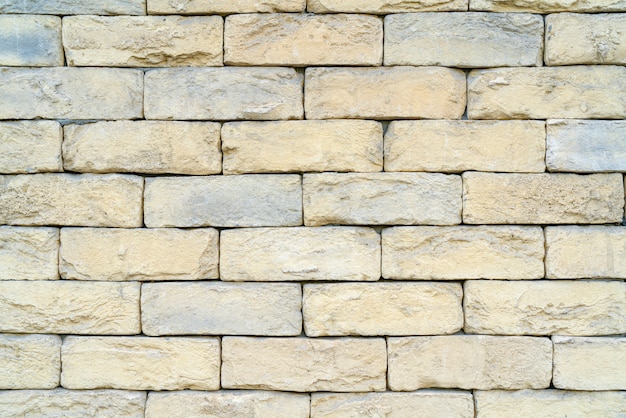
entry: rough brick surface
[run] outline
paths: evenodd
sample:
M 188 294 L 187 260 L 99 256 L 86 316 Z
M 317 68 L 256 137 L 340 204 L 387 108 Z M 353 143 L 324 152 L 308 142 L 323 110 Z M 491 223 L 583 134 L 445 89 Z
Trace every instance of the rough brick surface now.
M 63 134 L 60 124 L 55 121 L 18 121 L 14 122 L 0 122 L 0 172 L 10 174 L 62 171 L 61 146 L 63 139 Z
M 3 47 L 0 51 L 0 65 L 7 66 L 58 66 L 63 65 L 63 49 L 61 39 L 61 21 L 59 17 L 53 16 L 34 16 L 0 15 L 0 43 Z
M 87 14 L 110 15 L 126 14 L 133 15 L 141 15 L 145 14 L 145 8 L 146 0 L 83 0 L 79 1 L 67 0 L 30 0 L 26 1 L 4 0 L 0 0 L 0 13 L 50 14 L 62 15 Z
M 481 10 L 501 12 L 527 12 L 540 13 L 563 12 L 573 11 L 580 12 L 609 12 L 626 11 L 626 0 L 545 0 L 470 0 L 470 10 Z
M 0 226 L 0 272 L 0 280 L 55 280 L 59 278 L 58 263 L 59 231 L 55 228 L 35 228 Z
M 467 10 L 468 0 L 409 0 L 405 1 L 389 0 L 307 0 L 307 11 L 317 13 L 332 13 L 336 12 L 349 13 L 355 12 L 360 13 L 380 14 L 418 12 L 429 11 L 463 11 Z
M 274 12 L 302 12 L 305 8 L 306 0 L 198 0 L 148 0 L 147 8 L 150 14 L 219 14 L 250 13 L 261 12 L 265 13 Z
M 3 365 L 3 371 L 0 377 L 0 389 L 50 389 L 58 386 L 59 382 L 61 363 L 60 359 L 61 337 L 54 335 L 18 335 L 0 334 L 0 361 Z M 2 402 L 0 396 L 0 409 L 2 409 Z

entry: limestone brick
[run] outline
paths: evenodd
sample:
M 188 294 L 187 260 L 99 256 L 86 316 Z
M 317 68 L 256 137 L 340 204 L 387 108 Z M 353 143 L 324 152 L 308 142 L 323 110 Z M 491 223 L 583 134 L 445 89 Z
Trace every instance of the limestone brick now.
M 67 15 L 93 14 L 102 15 L 141 15 L 145 14 L 146 0 L 83 0 L 79 1 L 69 0 L 30 0 L 26 1 L 4 0 L 0 0 L 0 13 L 46 14 Z
M 0 361 L 3 365 L 3 370 L 0 376 L 0 389 L 48 389 L 58 386 L 61 366 L 60 358 L 61 338 L 55 335 L 18 335 L 0 334 Z M 0 396 L 0 409 L 2 409 L 2 402 Z
M 59 123 L 55 121 L 14 121 L 14 122 L 0 122 L 0 173 L 12 174 L 62 171 L 61 146 L 63 139 L 62 129 Z
M 380 14 L 437 11 L 466 11 L 468 6 L 468 0 L 409 0 L 405 1 L 389 0 L 307 0 L 307 11 L 315 13 L 357 13 Z
M 0 65 L 7 66 L 62 66 L 64 62 L 61 38 L 61 18 L 54 16 L 34 16 L 0 15 L 0 43 L 3 47 L 0 51 Z M 0 1 L 0 8 L 2 8 L 2 1 Z
M 470 10 L 478 10 L 504 12 L 529 12 L 540 13 L 563 12 L 609 12 L 626 11 L 626 0 L 522 0 L 470 0 Z
M 150 14 L 180 14 L 184 15 L 191 14 L 233 14 L 237 13 L 301 12 L 305 10 L 306 0 L 198 0 L 148 0 L 147 8 Z
M 5 280 L 55 280 L 59 278 L 58 263 L 59 231 L 55 228 L 36 228 L 0 226 L 0 272 L 0 281 Z

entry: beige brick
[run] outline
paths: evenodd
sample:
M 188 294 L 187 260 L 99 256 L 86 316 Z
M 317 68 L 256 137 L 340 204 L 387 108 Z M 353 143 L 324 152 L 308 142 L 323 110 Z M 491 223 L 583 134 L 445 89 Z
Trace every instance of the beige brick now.
M 463 294 L 460 283 L 353 283 L 341 283 L 339 284 L 304 284 L 303 311 L 305 333 L 309 336 L 388 335 L 424 335 L 451 334 L 460 330 L 463 325 L 463 314 L 461 303 Z
M 502 223 L 539 224 L 556 223 L 610 223 L 621 222 L 624 213 L 623 180 L 621 174 L 596 174 L 587 176 L 571 174 L 507 174 L 473 173 L 463 173 L 463 222 L 472 224 L 485 223 L 497 224 Z
M 0 361 L 3 365 L 3 370 L 0 376 L 0 389 L 49 389 L 58 386 L 61 366 L 60 358 L 61 342 L 61 337 L 54 335 L 16 335 L 0 334 Z M 0 396 L 0 409 L 2 409 L 2 401 Z
M 140 288 L 139 283 L 87 283 L 60 281 L 0 281 L 0 332 L 27 333 L 88 334 L 135 334 L 140 332 L 140 314 L 139 310 Z
M 385 134 L 384 147 L 385 171 L 421 171 L 444 172 L 461 172 L 470 170 L 492 172 L 545 172 L 545 123 L 541 121 L 515 121 L 426 120 L 422 121 L 392 121 Z
M 148 0 L 148 13 L 153 14 L 224 14 L 266 12 L 304 12 L 306 0 L 202 0 Z
M 58 263 L 59 231 L 55 228 L 35 228 L 0 226 L 0 275 L 0 281 L 5 280 L 55 280 L 59 278 Z
M 626 121 L 561 120 L 549 120 L 547 124 L 547 140 L 546 161 L 549 171 L 582 172 L 599 172 L 626 171 Z
M 87 124 L 73 124 L 64 126 L 65 138 L 63 144 L 63 162 L 65 169 L 70 171 L 99 173 L 120 172 L 158 174 L 168 173 L 201 175 L 221 173 L 220 127 L 219 123 L 203 122 L 158 121 L 106 121 Z
M 620 119 L 626 117 L 626 67 L 614 66 L 571 66 L 566 67 L 516 68 L 477 70 L 471 71 L 468 76 L 468 97 L 467 110 L 469 119 L 535 119 L 558 118 L 607 119 Z
M 0 20 L 0 44 L 2 48 L 0 52 L 0 65 L 5 66 L 62 66 L 64 62 L 61 38 L 61 18 L 54 16 L 29 16 L 1 15 Z M 2 8 L 2 1 L 0 0 L 0 8 Z
M 155 283 L 143 285 L 141 298 L 142 330 L 145 335 L 256 335 L 279 336 L 300 335 L 302 326 L 302 292 L 299 284 L 231 283 Z
M 0 101 L 0 119 L 132 119 L 143 117 L 143 72 L 139 70 L 104 68 L 79 68 L 57 67 L 55 68 L 0 68 L 0 95 L 4 100 Z
M 134 390 L 177 390 L 186 389 L 215 390 L 219 388 L 220 358 L 220 341 L 215 338 L 203 338 L 179 337 L 175 338 L 123 337 L 79 337 L 69 336 L 64 339 L 62 350 L 63 369 L 61 376 L 61 386 L 70 389 L 91 389 L 108 388 Z
M 30 0 L 26 1 L 4 0 L 0 0 L 0 13 L 50 14 L 63 15 L 86 14 L 113 15 L 121 14 L 136 15 L 141 15 L 145 14 L 145 6 L 146 0 L 82 0 L 78 2 L 71 0 Z
M 552 337 L 554 344 L 554 374 L 553 383 L 556 388 L 578 390 L 626 390 L 626 338 L 583 338 L 561 337 Z
M 223 62 L 223 18 L 216 16 L 188 17 L 172 16 L 163 17 L 137 16 L 103 17 L 99 16 L 73 16 L 63 18 L 63 41 L 68 65 L 73 66 L 169 67 L 176 66 L 221 66 Z
M 142 203 L 143 178 L 137 176 L 121 175 L 98 175 L 86 174 L 82 175 L 62 174 L 36 174 L 32 175 L 0 176 L 0 223 L 19 225 L 63 225 L 86 226 L 135 227 L 142 226 Z
M 245 119 L 256 120 L 301 119 L 303 115 L 302 92 L 303 76 L 291 68 L 194 68 L 162 69 L 147 71 L 145 75 L 145 119 L 228 120 L 236 120 Z
M 233 281 L 292 281 L 296 280 L 311 281 L 317 280 L 366 281 L 377 281 L 380 276 L 380 237 L 373 229 L 361 227 L 322 227 L 314 228 L 301 227 L 297 228 L 265 228 L 225 230 L 221 232 L 220 251 L 220 272 L 222 280 Z
M 222 128 L 222 142 L 224 174 L 333 171 L 340 172 L 373 172 L 382 171 L 383 159 L 383 134 L 382 125 L 376 121 L 348 120 L 304 120 L 300 121 L 256 122 L 242 122 L 226 123 Z
M 499 12 L 532 12 L 539 13 L 562 12 L 574 11 L 581 12 L 605 12 L 626 11 L 626 0 L 539 0 L 470 0 L 470 10 L 498 11 Z
M 465 75 L 462 70 L 436 67 L 387 67 L 383 68 L 307 68 L 304 100 L 307 119 L 356 118 L 382 119 L 411 118 L 442 119 L 460 119 L 465 110 L 466 96 Z
M 73 391 L 59 388 L 52 390 L 36 390 L 4 391 L 0 392 L 0 418 L 7 418 L 36 416 L 47 417 L 106 417 L 143 418 L 144 407 L 146 400 L 146 393 L 114 390 Z
M 222 362 L 222 387 L 230 389 L 265 389 L 301 392 L 324 391 L 348 392 L 353 391 L 383 391 L 386 385 L 386 348 L 384 339 L 362 339 L 348 338 L 334 339 L 225 337 L 221 340 L 223 345 Z
M 531 337 L 504 337 L 469 335 L 447 336 L 388 338 L 389 361 L 388 372 L 389 389 L 396 391 L 406 391 L 424 388 L 452 388 L 489 390 L 494 389 L 502 389 L 547 388 L 550 384 L 552 373 L 552 345 L 550 339 Z
M 118 229 L 96 228 L 62 228 L 60 236 L 61 241 L 59 263 L 60 274 L 63 279 L 106 281 L 175 280 L 196 280 L 218 278 L 218 231 L 214 229 L 197 229 L 193 230 L 171 229 Z
M 542 281 L 465 281 L 464 289 L 465 332 L 479 334 L 522 335 L 606 335 L 626 333 L 626 283 L 621 282 L 577 281 Z
M 389 0 L 307 0 L 307 11 L 317 13 L 333 13 L 337 12 L 348 13 L 358 13 L 381 14 L 429 11 L 463 11 L 467 10 L 468 4 L 468 0 L 409 0 L 405 1 Z
M 63 136 L 61 125 L 55 121 L 17 121 L 0 123 L 0 173 L 14 174 L 23 173 L 49 172 L 62 171 L 63 167 L 61 156 L 61 147 Z
M 316 226 L 330 224 L 357 224 L 376 225 L 399 224 L 411 225 L 420 224 L 447 225 L 461 223 L 461 180 L 459 176 L 434 173 L 396 173 L 348 174 L 322 173 L 320 174 L 305 174 L 303 182 L 304 220 L 306 226 Z
M 456 280 L 483 278 L 488 279 L 535 279 L 544 277 L 544 243 L 543 230 L 539 227 L 492 226 L 457 226 L 453 227 L 396 227 L 384 229 L 382 233 L 382 274 L 384 278 L 395 279 Z
M 261 391 L 230 391 L 208 392 L 180 391 L 182 392 L 150 392 L 146 406 L 146 418 L 173 418 L 177 417 L 220 418 L 245 417 L 272 418 L 309 418 L 310 400 L 308 394 L 301 394 Z
M 147 179 L 144 204 L 145 224 L 149 227 L 187 227 L 210 226 L 232 227 L 247 226 L 293 226 L 302 224 L 302 210 L 301 179 L 299 175 L 244 175 L 240 176 L 213 176 L 189 178 L 179 177 L 167 177 Z
M 246 14 L 232 15 L 226 18 L 224 36 L 224 63 L 231 65 L 289 65 L 293 66 L 322 65 L 382 65 L 383 47 L 383 25 L 381 19 L 373 16 L 344 14 L 324 15 L 283 13 L 285 14 Z

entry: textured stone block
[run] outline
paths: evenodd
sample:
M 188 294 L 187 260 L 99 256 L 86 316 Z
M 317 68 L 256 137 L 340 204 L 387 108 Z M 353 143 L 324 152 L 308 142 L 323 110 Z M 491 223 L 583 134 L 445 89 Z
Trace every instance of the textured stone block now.
M 128 334 L 140 333 L 140 314 L 139 310 L 140 288 L 139 283 L 87 283 L 60 281 L 6 281 L 0 283 L 0 332 L 27 333 L 84 334 L 107 334 L 111 335 Z
M 61 243 L 59 260 L 61 277 L 65 279 L 107 281 L 174 280 L 196 280 L 218 278 L 218 231 L 213 229 L 182 230 L 178 229 L 116 229 L 94 228 L 62 228 L 60 236 Z
M 247 226 L 293 226 L 302 224 L 302 204 L 301 179 L 299 175 L 244 175 L 240 176 L 214 176 L 189 178 L 181 177 L 166 177 L 147 179 L 144 204 L 145 225 L 149 227 L 187 227 L 210 226 L 232 227 Z
M 89 389 L 108 388 L 134 390 L 177 390 L 186 389 L 215 390 L 219 388 L 220 350 L 220 341 L 215 338 L 192 338 L 104 337 L 76 337 L 70 336 L 65 338 L 62 349 L 63 370 L 61 376 L 61 386 L 70 389 Z
M 453 227 L 396 227 L 384 229 L 382 233 L 382 276 L 389 279 L 461 280 L 466 279 L 535 279 L 544 277 L 544 240 L 542 228 L 535 227 L 494 226 L 457 226 Z
M 470 0 L 470 10 L 479 10 L 505 12 L 531 12 L 540 13 L 563 12 L 609 12 L 626 11 L 626 0 L 575 0 L 573 1 L 553 0 Z
M 55 121 L 17 121 L 0 123 L 0 173 L 12 174 L 23 173 L 50 172 L 62 171 L 61 148 L 63 137 L 61 125 Z
M 16 335 L 0 334 L 0 361 L 3 365 L 3 370 L 0 376 L 0 389 L 49 389 L 58 386 L 61 366 L 60 356 L 61 344 L 61 337 L 54 335 Z M 2 401 L 0 396 L 0 409 L 2 409 Z
M 438 119 L 460 119 L 465 110 L 466 96 L 465 75 L 462 70 L 436 67 L 387 67 L 383 68 L 307 68 L 304 98 L 307 119 L 356 118 L 378 119 L 415 118 Z
M 72 0 L 30 0 L 26 1 L 4 0 L 0 0 L 0 13 L 50 14 L 63 15 L 85 14 L 112 15 L 124 14 L 127 15 L 141 15 L 145 14 L 146 0 L 82 0 L 79 2 Z
M 384 339 L 360 339 L 350 338 L 332 339 L 223 337 L 222 342 L 222 387 L 230 389 L 265 389 L 301 392 L 324 391 L 348 392 L 375 391 L 384 391 L 386 384 L 386 348 Z
M 388 374 L 389 388 L 395 391 L 406 391 L 424 388 L 452 388 L 489 390 L 494 389 L 504 389 L 547 388 L 550 384 L 552 373 L 552 343 L 548 338 L 525 337 L 507 337 L 458 335 L 450 336 L 388 338 L 389 361 Z
M 459 176 L 434 173 L 394 173 L 350 174 L 322 173 L 320 174 L 305 174 L 303 182 L 304 221 L 306 226 L 316 226 L 330 224 L 355 224 L 376 225 L 399 224 L 409 225 L 422 224 L 447 225 L 461 223 L 461 180 Z
M 55 228 L 29 228 L 0 226 L 0 272 L 0 280 L 55 280 L 59 278 L 58 263 L 59 231 Z
M 383 159 L 383 132 L 381 124 L 374 121 L 340 120 L 302 121 L 252 122 L 237 122 L 224 124 L 221 133 L 224 174 L 288 172 L 308 172 L 325 171 L 348 172 L 373 172 L 382 171 Z
M 142 204 L 143 178 L 129 175 L 98 175 L 86 174 L 82 175 L 62 174 L 35 174 L 31 175 L 0 176 L 0 222 L 15 225 L 59 225 L 82 226 L 142 227 Z
M 221 14 L 252 13 L 261 12 L 265 13 L 274 12 L 304 12 L 306 0 L 198 0 L 148 0 L 148 13 L 153 14 Z
M 468 0 L 409 0 L 405 1 L 389 0 L 307 0 L 307 11 L 315 13 L 357 13 L 382 14 L 433 11 L 467 11 Z
M 1 15 L 0 20 L 0 44 L 2 48 L 0 52 L 0 66 L 62 66 L 64 62 L 61 38 L 61 18 L 54 16 L 27 16 Z M 2 1 L 0 1 L 0 8 L 2 8 Z
M 616 66 L 571 66 L 565 67 L 516 68 L 477 70 L 471 71 L 468 76 L 468 96 L 467 111 L 469 119 L 535 119 L 558 118 L 603 119 L 620 119 L 626 117 L 626 67 Z
M 291 68 L 195 68 L 163 69 L 147 71 L 145 75 L 145 119 L 228 120 L 248 119 L 253 120 L 301 119 L 303 115 L 302 92 L 303 76 Z
M 522 282 L 488 281 L 472 281 L 465 281 L 464 293 L 465 332 L 476 334 L 524 335 L 606 335 L 626 333 L 626 282 L 560 281 L 526 281 Z
M 147 335 L 256 335 L 279 336 L 300 335 L 302 326 L 302 292 L 299 284 L 229 283 L 156 283 L 142 285 L 141 307 L 142 315 L 142 332 Z
M 319 280 L 374 281 L 380 278 L 380 237 L 374 229 L 357 227 L 327 227 L 311 228 L 301 227 L 299 228 L 265 228 L 225 230 L 221 232 L 220 243 L 220 272 L 222 280 L 233 281 L 286 281 L 301 280 L 306 281 Z
M 472 224 L 489 223 L 493 224 L 504 223 L 539 224 L 560 223 L 611 223 L 622 222 L 624 203 L 623 180 L 621 174 L 596 174 L 587 176 L 571 174 L 498 174 L 469 172 L 463 174 L 463 222 Z

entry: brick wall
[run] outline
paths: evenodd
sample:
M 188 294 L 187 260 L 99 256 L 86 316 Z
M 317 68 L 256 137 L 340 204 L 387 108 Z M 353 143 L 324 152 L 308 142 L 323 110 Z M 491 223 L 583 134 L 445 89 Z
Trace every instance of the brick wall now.
M 623 225 L 626 149 L 626 0 L 262 0 L 0 0 L 0 392 L 0 417 L 509 417 L 624 417 L 626 413 L 626 231 Z

